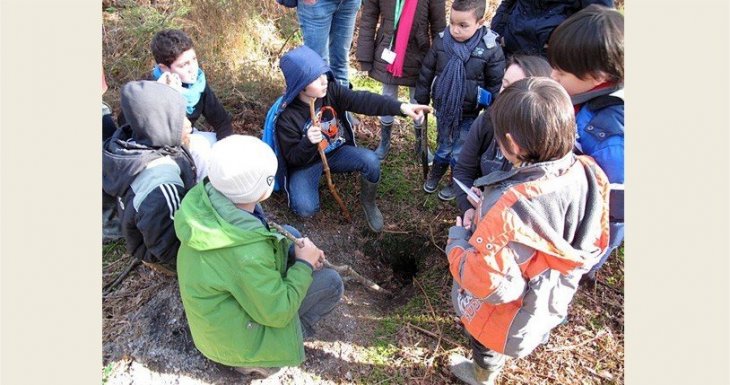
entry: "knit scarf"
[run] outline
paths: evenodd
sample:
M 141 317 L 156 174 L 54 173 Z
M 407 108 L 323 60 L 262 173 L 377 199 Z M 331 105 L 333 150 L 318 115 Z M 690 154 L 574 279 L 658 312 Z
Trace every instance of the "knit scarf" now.
M 193 113 L 206 86 L 206 81 L 204 72 L 199 67 L 198 71 L 198 75 L 195 83 L 191 84 L 183 83 L 182 93 L 186 100 L 186 113 L 189 115 Z M 156 81 L 162 76 L 163 72 L 157 65 L 153 68 L 152 75 Z
M 395 43 L 395 61 L 387 66 L 387 71 L 393 74 L 394 77 L 402 77 L 406 51 L 413 23 L 418 2 L 418 0 L 405 0 L 402 12 L 397 27 Z
M 455 41 L 450 33 L 450 26 L 443 33 L 443 43 L 445 52 L 449 59 L 441 74 L 438 78 L 434 86 L 434 104 L 436 108 L 436 117 L 440 125 L 448 129 L 450 135 L 457 126 L 461 119 L 465 88 L 466 77 L 465 64 L 469 58 L 471 53 L 476 47 L 482 39 L 486 32 L 486 28 L 480 27 L 472 37 L 466 41 L 462 43 Z

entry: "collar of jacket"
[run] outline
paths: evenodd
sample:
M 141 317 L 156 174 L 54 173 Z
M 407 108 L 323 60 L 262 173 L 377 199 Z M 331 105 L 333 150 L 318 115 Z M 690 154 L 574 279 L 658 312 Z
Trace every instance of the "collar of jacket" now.
M 509 180 L 510 183 L 520 183 L 537 179 L 549 175 L 560 175 L 576 162 L 575 156 L 571 151 L 563 157 L 552 161 L 536 163 L 519 167 L 513 168 L 507 171 L 498 170 L 490 173 L 475 180 L 473 184 L 476 187 L 495 185 Z

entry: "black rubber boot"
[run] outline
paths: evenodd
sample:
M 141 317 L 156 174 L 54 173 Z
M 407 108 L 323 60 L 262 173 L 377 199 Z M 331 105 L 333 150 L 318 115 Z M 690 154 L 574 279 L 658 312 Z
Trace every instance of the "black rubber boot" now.
M 383 216 L 375 202 L 376 193 L 379 182 L 374 183 L 367 181 L 361 174 L 360 179 L 361 183 L 360 200 L 364 210 L 366 219 L 369 227 L 372 231 L 377 232 L 382 231 L 384 224 Z
M 392 129 L 393 122 L 386 124 L 381 122 L 381 139 L 379 145 L 375 151 L 375 153 L 381 161 L 384 160 L 388 153 L 391 145 L 390 141 L 391 137 Z
M 430 170 L 426 181 L 423 186 L 423 190 L 428 193 L 432 193 L 435 192 L 438 186 L 439 182 L 449 168 L 449 163 L 444 163 L 434 162 L 433 166 Z
M 103 233 L 102 242 L 105 243 L 114 241 L 123 238 L 120 219 L 117 214 L 116 198 L 103 192 L 102 209 L 102 217 Z
M 421 125 L 414 125 L 415 137 L 415 153 L 416 157 L 420 160 L 422 141 L 423 129 L 425 128 Z M 428 152 L 428 165 L 431 166 L 433 165 L 433 160 L 434 156 L 429 147 Z

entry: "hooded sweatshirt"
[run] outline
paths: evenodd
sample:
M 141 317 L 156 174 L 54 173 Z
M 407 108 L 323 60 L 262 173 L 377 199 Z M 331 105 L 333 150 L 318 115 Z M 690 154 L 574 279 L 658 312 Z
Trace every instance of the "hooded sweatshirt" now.
M 598 261 L 608 246 L 608 202 L 609 184 L 605 175 L 591 157 L 569 154 L 560 159 L 516 168 L 509 171 L 496 171 L 475 181 L 475 185 L 484 187 L 478 222 L 473 232 L 461 226 L 451 227 L 449 234 L 450 242 L 446 249 L 452 275 L 457 289 L 462 289 L 457 296 L 458 312 L 469 334 L 490 349 L 512 357 L 524 357 L 540 344 L 547 333 L 564 319 L 581 277 Z
M 195 346 L 205 357 L 222 364 L 239 367 L 274 367 L 299 365 L 304 359 L 303 339 L 298 311 L 312 281 L 312 268 L 305 262 L 298 260 L 287 270 L 287 254 L 292 242 L 275 231 L 270 230 L 254 215 L 237 207 L 206 180 L 194 187 L 184 199 L 175 219 L 175 229 L 181 243 L 177 259 L 178 279 L 182 301 Z
M 281 58 L 280 67 L 286 80 L 286 91 L 282 101 L 283 110 L 276 121 L 276 137 L 286 165 L 278 165 L 287 169 L 297 169 L 305 167 L 321 160 L 318 154 L 318 145 L 311 143 L 305 133 L 311 125 L 311 121 L 309 105 L 298 98 L 299 93 L 324 73 L 328 75 L 327 95 L 323 98 L 318 98 L 315 102 L 315 111 L 319 111 L 324 106 L 331 106 L 336 114 L 336 121 L 332 124 L 337 124 L 341 145 L 355 145 L 354 134 L 349 119 L 346 115 L 347 111 L 373 116 L 390 115 L 402 115 L 400 108 L 401 103 L 396 100 L 366 91 L 353 91 L 337 83 L 325 62 L 316 52 L 305 46 L 301 46 L 290 51 Z M 331 151 L 336 151 L 336 137 L 330 140 Z M 330 113 L 326 113 L 321 120 L 325 121 L 333 118 Z
M 181 143 L 183 124 L 185 117 L 185 101 L 181 95 L 169 86 L 151 81 L 136 81 L 125 84 L 121 92 L 121 106 L 128 120 L 103 145 L 103 190 L 118 199 L 123 233 L 126 239 L 128 252 L 136 258 L 149 262 L 173 264 L 179 243 L 175 237 L 172 220 L 183 196 L 196 180 L 194 162 Z

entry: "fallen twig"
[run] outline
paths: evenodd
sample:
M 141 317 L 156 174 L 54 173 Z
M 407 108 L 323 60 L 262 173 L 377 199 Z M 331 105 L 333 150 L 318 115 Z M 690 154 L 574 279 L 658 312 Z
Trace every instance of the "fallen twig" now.
M 439 338 L 447 342 L 456 347 L 462 348 L 466 349 L 461 344 L 457 343 L 450 339 L 444 336 L 439 336 L 432 332 L 414 325 L 409 322 L 406 322 L 405 326 L 408 326 L 433 338 L 439 339 Z
M 431 240 L 434 246 L 438 248 L 440 250 L 445 254 L 445 250 L 439 246 L 436 242 L 433 232 L 432 225 L 431 227 L 431 222 L 428 222 L 429 232 Z M 432 222 L 436 222 L 441 214 L 441 212 L 439 212 Z
M 383 233 L 400 234 L 410 234 L 410 231 L 397 230 L 393 230 L 383 229 L 382 231 Z
M 325 259 L 324 266 L 335 270 L 342 274 L 348 274 L 360 283 L 373 291 L 390 295 L 394 295 L 392 292 L 380 286 L 356 272 L 353 268 L 348 265 L 334 265 Z
M 577 344 L 564 346 L 550 349 L 546 349 L 545 351 L 549 352 L 553 352 L 569 350 L 577 347 L 585 345 L 602 337 L 608 334 L 606 330 L 602 329 L 593 337 L 587 340 L 581 342 Z
M 124 269 L 114 281 L 105 288 L 102 294 L 105 296 L 111 292 L 115 287 L 121 283 L 124 279 L 135 267 L 141 263 L 140 259 L 133 258 L 131 263 Z
M 390 295 L 394 294 L 393 293 L 361 275 L 348 265 L 334 265 L 325 259 L 324 266 L 333 269 L 342 274 L 348 274 L 360 283 L 373 291 Z M 280 225 L 272 221 L 268 221 L 268 224 L 273 227 L 280 233 L 300 247 L 303 246 L 302 240 L 295 237 L 293 235 Z

